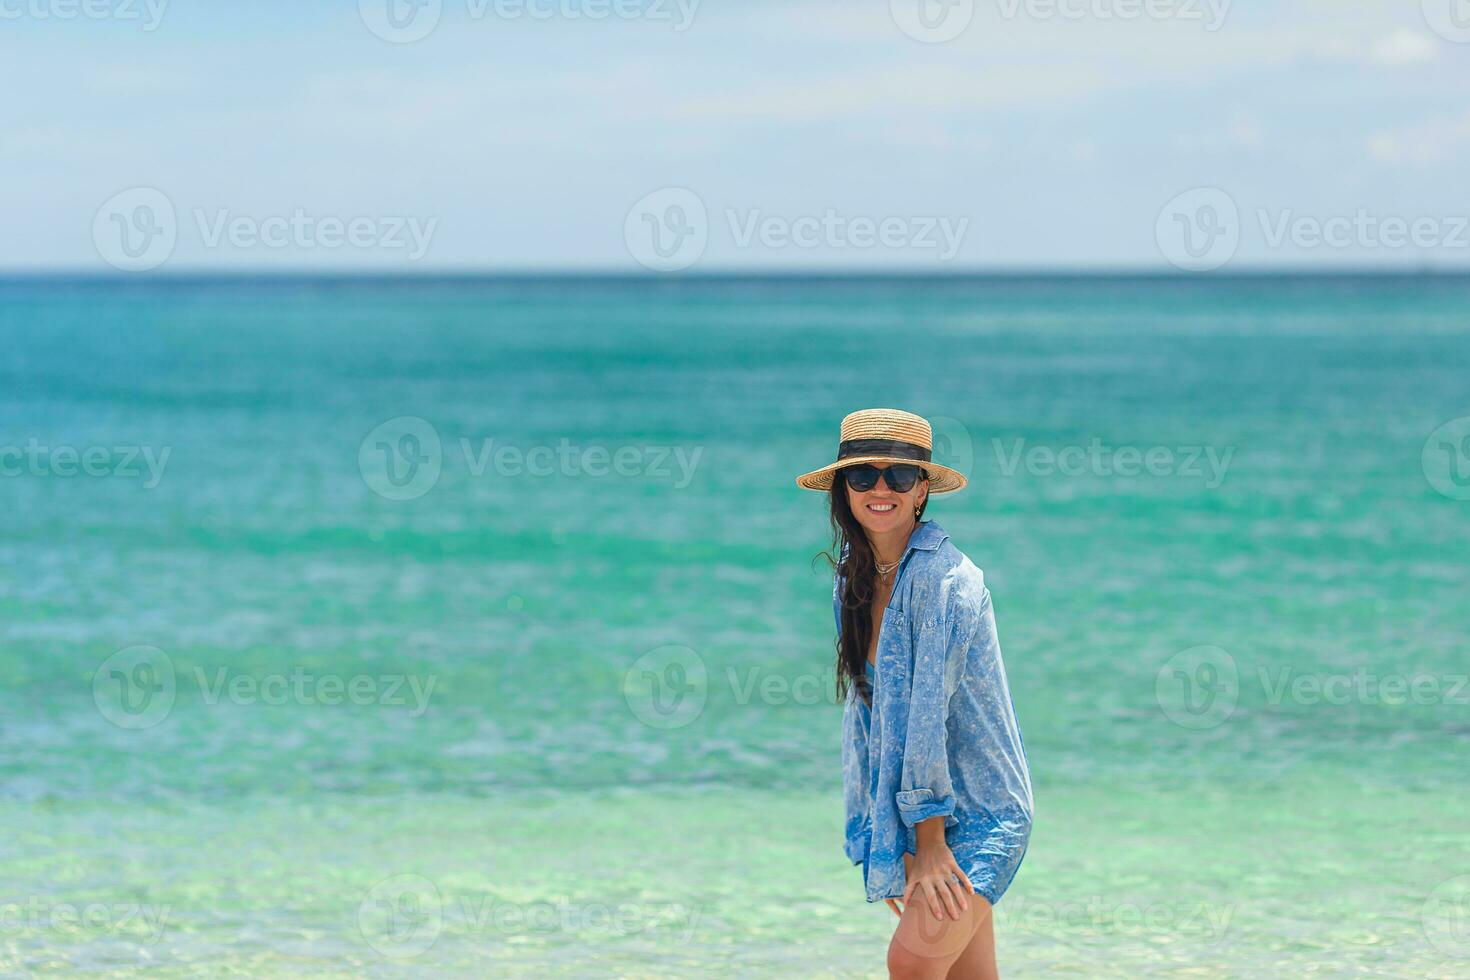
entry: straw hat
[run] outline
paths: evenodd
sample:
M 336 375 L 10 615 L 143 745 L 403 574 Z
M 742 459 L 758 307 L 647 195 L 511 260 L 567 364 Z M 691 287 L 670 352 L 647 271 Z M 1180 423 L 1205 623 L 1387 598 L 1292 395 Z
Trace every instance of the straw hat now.
M 918 463 L 929 477 L 931 494 L 951 492 L 966 487 L 967 478 L 954 469 L 932 462 L 932 430 L 929 422 L 920 416 L 896 409 L 879 408 L 861 410 L 848 415 L 842 420 L 837 461 L 796 478 L 797 485 L 806 489 L 824 492 L 830 490 L 836 471 L 846 466 L 872 462 Z

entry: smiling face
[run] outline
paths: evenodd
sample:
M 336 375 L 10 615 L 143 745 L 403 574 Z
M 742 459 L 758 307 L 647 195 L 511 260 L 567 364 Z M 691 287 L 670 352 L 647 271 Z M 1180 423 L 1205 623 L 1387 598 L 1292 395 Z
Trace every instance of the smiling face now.
M 882 535 L 891 533 L 912 525 L 915 521 L 915 511 L 926 499 L 929 489 L 928 481 L 920 478 L 908 492 L 900 493 L 891 489 L 881 476 L 870 491 L 862 492 L 853 490 L 839 471 L 837 478 L 842 480 L 847 493 L 849 506 L 856 520 L 871 535 Z M 881 470 L 890 467 L 891 463 L 879 462 L 871 465 Z

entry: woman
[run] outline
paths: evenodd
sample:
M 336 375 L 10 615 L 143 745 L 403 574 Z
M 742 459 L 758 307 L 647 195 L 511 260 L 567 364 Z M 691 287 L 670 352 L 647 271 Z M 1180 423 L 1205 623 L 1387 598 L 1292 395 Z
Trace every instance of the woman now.
M 863 869 L 868 903 L 885 900 L 900 920 L 887 954 L 891 977 L 991 978 L 997 975 L 991 913 L 1019 867 L 1028 843 L 1033 813 L 1029 772 L 999 649 L 989 590 L 979 569 L 959 551 L 936 521 L 921 521 L 929 495 L 958 491 L 968 482 L 961 473 L 931 461 L 931 425 L 918 415 L 891 409 L 868 409 L 843 419 L 836 462 L 796 478 L 802 488 L 828 492 L 833 532 L 834 612 L 837 628 L 838 696 L 845 699 L 842 759 L 846 816 L 845 854 Z

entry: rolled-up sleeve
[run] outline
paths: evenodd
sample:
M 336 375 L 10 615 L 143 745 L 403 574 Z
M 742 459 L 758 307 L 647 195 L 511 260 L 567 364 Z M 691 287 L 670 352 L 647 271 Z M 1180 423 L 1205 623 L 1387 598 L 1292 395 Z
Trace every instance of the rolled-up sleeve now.
M 959 686 L 977 624 L 976 611 L 951 576 L 947 576 L 934 586 L 934 595 L 921 598 L 918 608 L 925 610 L 924 618 L 915 625 L 913 668 L 902 767 L 896 802 L 901 821 L 909 827 L 942 814 L 948 827 L 958 822 L 954 815 L 956 801 L 950 773 L 947 730 L 950 701 Z

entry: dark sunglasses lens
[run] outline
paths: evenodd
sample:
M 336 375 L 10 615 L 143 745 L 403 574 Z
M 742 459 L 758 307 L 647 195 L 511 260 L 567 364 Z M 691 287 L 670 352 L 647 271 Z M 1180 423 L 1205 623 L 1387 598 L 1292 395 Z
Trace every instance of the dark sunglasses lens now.
M 918 479 L 919 471 L 918 466 L 907 464 L 896 464 L 888 467 L 884 472 L 889 487 L 896 492 L 904 493 L 912 489 Z
M 845 468 L 843 472 L 848 486 L 854 491 L 863 492 L 871 490 L 876 484 L 879 477 L 879 469 L 870 465 L 859 465 Z

